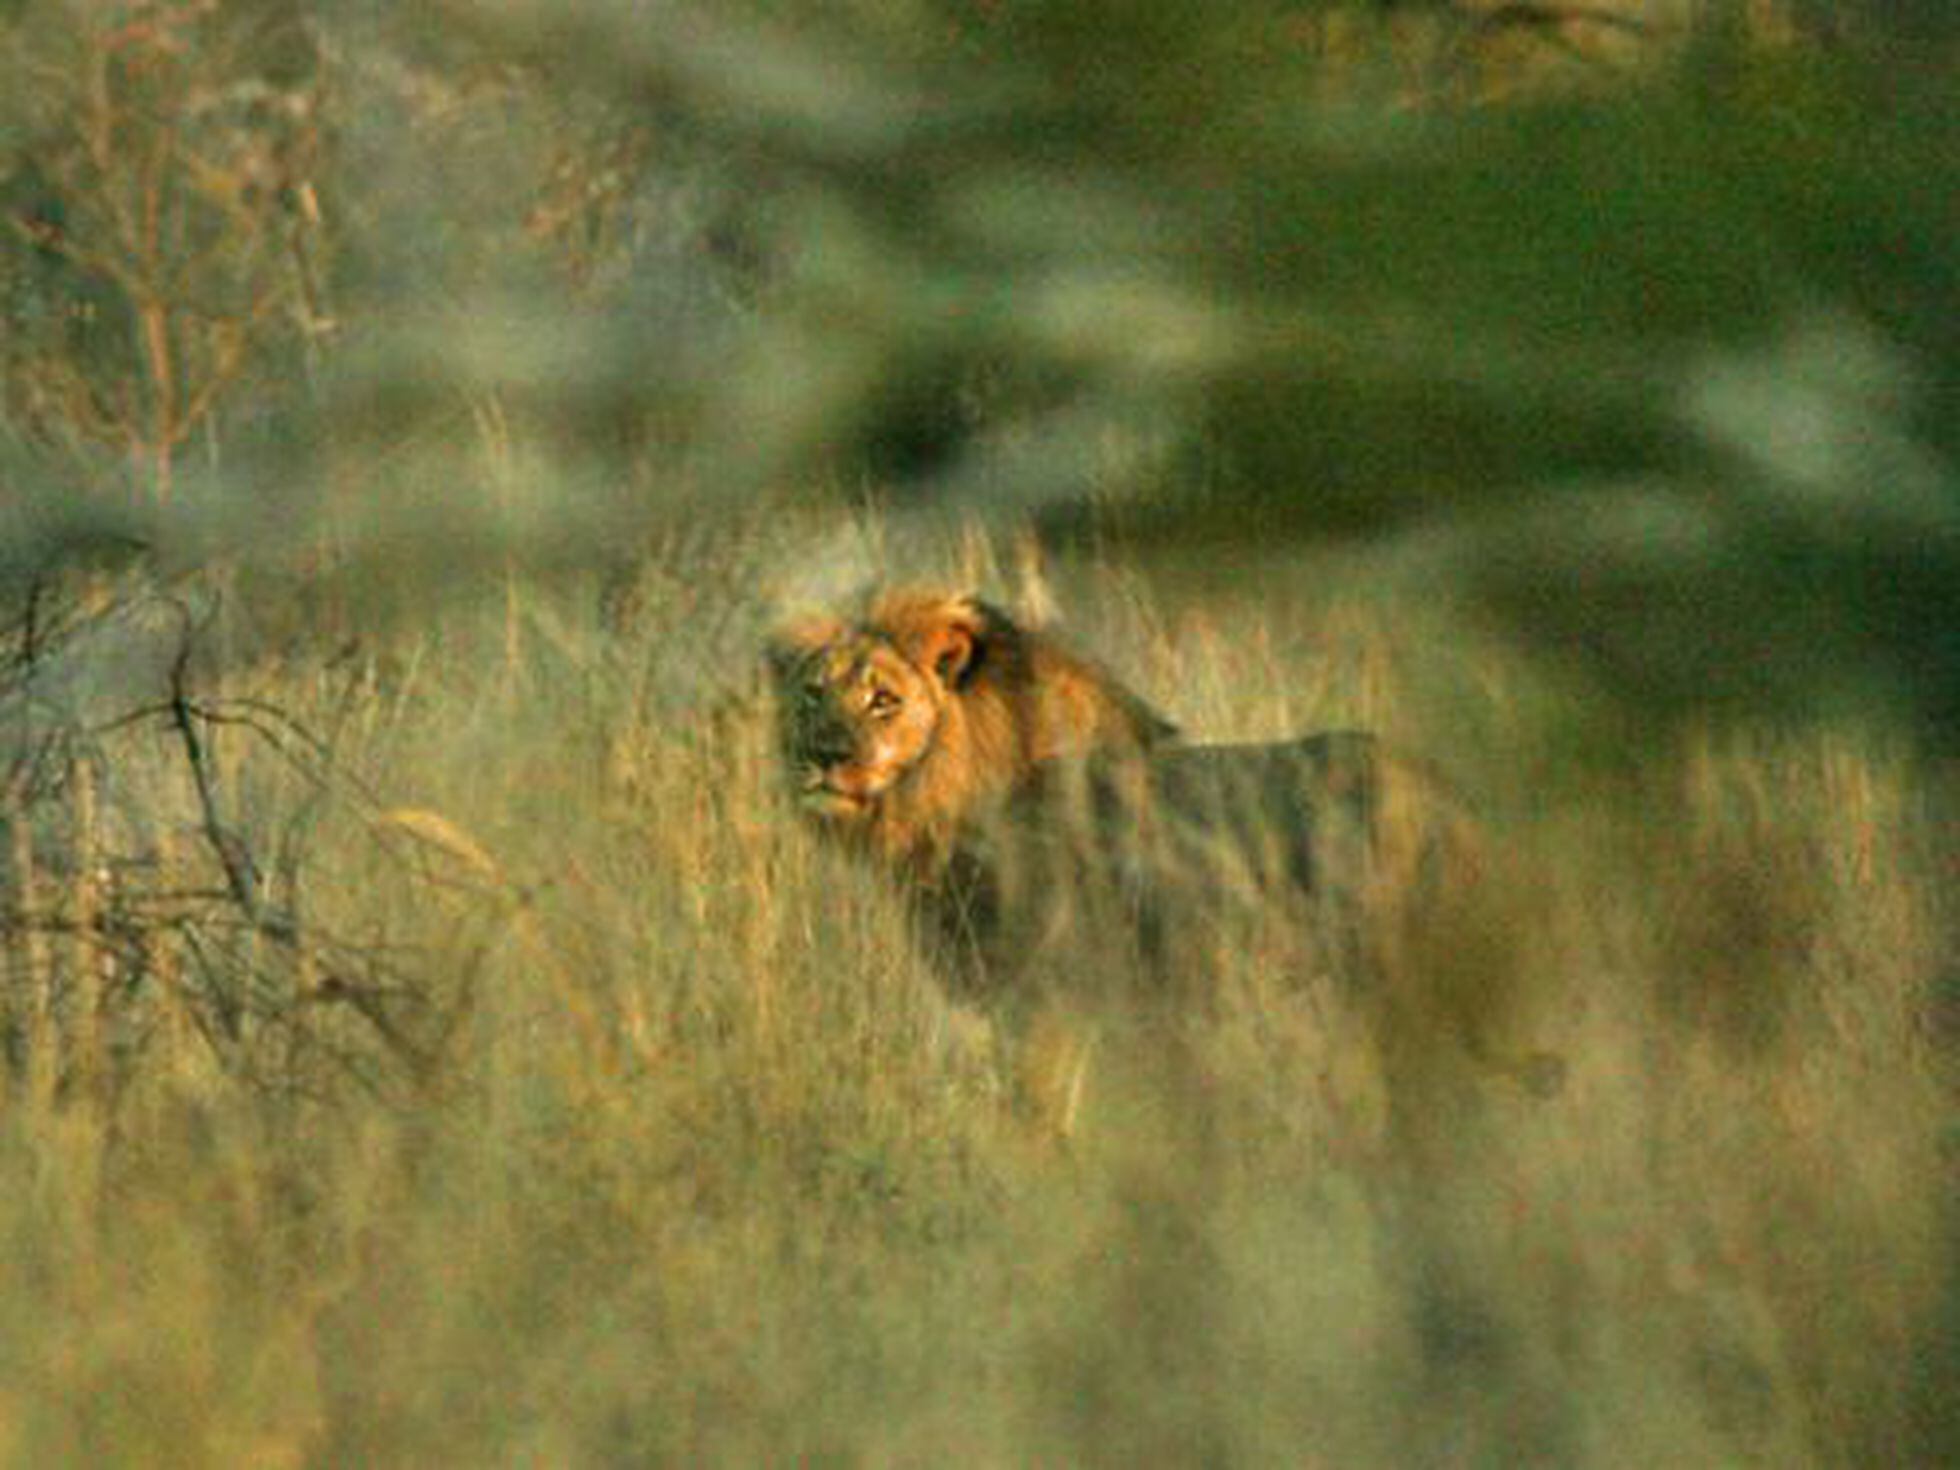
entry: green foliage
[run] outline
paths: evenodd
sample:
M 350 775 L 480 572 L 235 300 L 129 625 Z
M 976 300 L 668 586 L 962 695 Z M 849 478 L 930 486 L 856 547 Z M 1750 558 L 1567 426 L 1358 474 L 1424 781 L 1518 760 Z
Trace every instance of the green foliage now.
M 1905 65 L 1878 18 L 1809 37 L 1773 8 L 1516 13 L 1466 6 L 1096 5 L 637 6 L 464 4 L 378 21 L 355 7 L 40 5 L 6 32 L 10 412 L 42 441 L 131 450 L 160 491 L 202 435 L 194 493 L 224 506 L 222 539 L 258 538 L 233 511 L 278 499 L 302 536 L 326 513 L 361 550 L 441 559 L 440 542 L 588 562 L 660 523 L 742 507 L 787 484 L 889 498 L 928 526 L 946 513 L 1124 536 L 1143 554 L 1419 533 L 1457 546 L 1441 581 L 1517 635 L 1650 712 L 1906 700 L 1939 729 L 1960 686 L 1947 643 L 1954 529 L 1953 159 L 1951 48 L 1930 40 Z M 1692 606 L 1688 636 L 1601 637 L 1619 599 Z M 485 474 L 469 422 L 488 412 L 543 461 Z M 349 494 L 334 452 L 402 461 L 392 489 Z M 1656 507 L 1693 544 L 1627 546 L 1616 528 Z M 173 544 L 195 536 L 165 516 L 153 534 Z

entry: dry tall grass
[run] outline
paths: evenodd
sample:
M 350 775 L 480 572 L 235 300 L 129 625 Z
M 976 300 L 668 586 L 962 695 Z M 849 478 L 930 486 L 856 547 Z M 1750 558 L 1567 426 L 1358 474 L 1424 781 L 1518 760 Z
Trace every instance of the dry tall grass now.
M 208 888 L 214 859 L 181 823 L 120 891 L 55 858 L 115 806 L 185 812 L 174 746 L 116 764 L 118 794 L 71 782 L 51 798 L 69 825 L 13 816 L 32 890 L 82 928 L 11 925 L 10 994 L 53 999 L 9 1023 L 16 1058 L 0 1139 L 0 1449 L 7 1463 L 754 1463 L 1921 1464 L 1954 1450 L 1949 1071 L 1932 1024 L 1943 944 L 1917 774 L 1874 733 L 1732 736 L 1625 770 L 1577 772 L 1535 758 L 1557 702 L 1458 630 L 1410 627 L 1383 601 L 1246 599 L 1200 616 L 1093 566 L 1052 577 L 1083 636 L 1200 734 L 1370 723 L 1439 758 L 1483 798 L 1514 857 L 1497 889 L 1404 955 L 1374 997 L 1306 993 L 1244 955 L 1224 952 L 1168 1068 L 1111 1017 L 1075 1141 L 1061 1152 L 1026 1137 L 981 1029 L 940 1002 L 884 892 L 810 844 L 777 799 L 756 678 L 682 704 L 667 685 L 695 612 L 656 565 L 622 627 L 603 627 L 594 599 L 514 583 L 485 611 L 461 603 L 325 675 L 316 648 L 239 657 L 200 686 L 206 703 L 253 698 L 332 738 L 336 786 L 297 857 L 310 923 L 379 954 L 427 998 L 392 1012 L 419 1047 L 412 1067 L 346 1006 L 306 1005 L 305 967 L 233 1036 L 199 1019 L 209 988 L 154 930 L 141 1014 L 84 988 L 137 973 L 62 947 L 134 882 L 157 892 Z M 212 725 L 213 756 L 240 841 L 266 841 L 317 786 L 252 730 Z M 1492 1034 L 1564 1057 L 1565 1087 L 1547 1098 L 1484 1063 L 1473 1038 Z M 83 1015 L 133 1028 L 111 1048 Z

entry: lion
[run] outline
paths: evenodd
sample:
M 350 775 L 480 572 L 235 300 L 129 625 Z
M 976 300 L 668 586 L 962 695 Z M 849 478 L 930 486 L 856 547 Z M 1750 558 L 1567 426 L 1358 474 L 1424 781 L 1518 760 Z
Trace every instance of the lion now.
M 1215 968 L 1221 947 L 1282 939 L 1289 960 L 1356 977 L 1410 931 L 1434 894 L 1459 893 L 1475 880 L 1480 860 L 1475 824 L 1438 775 L 1360 731 L 1330 731 L 1265 744 L 1200 744 L 1100 665 L 979 598 L 930 589 L 875 594 L 855 616 L 812 618 L 783 629 L 770 644 L 782 749 L 797 804 L 822 835 L 871 862 L 897 884 L 931 960 L 954 997 L 1026 1015 L 1040 1012 L 1059 987 L 1083 996 L 1115 985 L 1164 994 Z

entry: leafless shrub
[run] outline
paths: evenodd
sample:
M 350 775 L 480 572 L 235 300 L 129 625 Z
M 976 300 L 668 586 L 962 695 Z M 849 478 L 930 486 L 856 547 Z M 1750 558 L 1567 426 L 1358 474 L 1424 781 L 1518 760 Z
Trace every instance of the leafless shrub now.
M 348 706 L 328 707 L 322 733 L 264 698 L 215 692 L 199 657 L 218 609 L 194 592 L 132 591 L 118 584 L 81 596 L 39 586 L 5 632 L 8 659 L 0 677 L 5 853 L 0 855 L 0 929 L 6 940 L 0 983 L 0 1035 L 14 1080 L 47 1099 L 113 1096 L 157 1054 L 200 1051 L 222 1071 L 273 1091 L 317 1096 L 350 1079 L 390 1097 L 435 1082 L 448 1040 L 471 1002 L 469 965 L 435 984 L 420 946 L 367 916 L 358 929 L 317 908 L 314 897 L 322 866 L 345 860 L 379 868 L 405 887 L 445 893 L 476 922 L 503 909 L 499 877 L 423 815 L 388 812 L 337 757 L 335 730 Z M 328 829 L 338 829 L 341 858 L 326 857 Z

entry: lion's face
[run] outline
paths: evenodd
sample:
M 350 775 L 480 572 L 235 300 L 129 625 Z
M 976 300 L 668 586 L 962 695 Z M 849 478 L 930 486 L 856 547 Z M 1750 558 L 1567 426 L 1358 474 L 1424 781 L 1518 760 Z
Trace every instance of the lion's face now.
M 811 654 L 784 687 L 783 733 L 786 753 L 800 802 L 813 816 L 845 820 L 862 815 L 930 751 L 942 712 L 944 694 L 933 678 L 914 667 L 895 650 L 868 638 L 855 638 Z
M 953 603 L 940 614 L 902 626 L 852 626 L 825 621 L 781 633 L 772 652 L 784 753 L 798 800 L 809 815 L 834 823 L 862 821 L 934 751 L 957 682 L 971 655 L 974 630 Z

